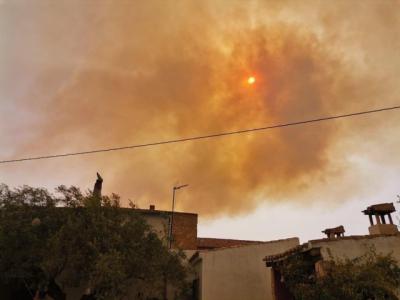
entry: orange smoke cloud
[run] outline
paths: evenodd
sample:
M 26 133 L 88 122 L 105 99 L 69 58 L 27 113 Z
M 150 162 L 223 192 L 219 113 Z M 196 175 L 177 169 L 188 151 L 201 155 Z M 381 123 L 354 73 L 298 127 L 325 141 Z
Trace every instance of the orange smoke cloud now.
M 142 143 L 171 138 L 213 133 L 318 117 L 340 112 L 349 112 L 375 103 L 369 93 L 376 87 L 371 76 L 355 71 L 351 62 L 352 48 L 339 48 L 341 41 L 334 43 L 334 36 L 320 34 L 332 20 L 326 17 L 323 22 L 309 20 L 302 7 L 289 9 L 276 6 L 244 7 L 239 1 L 225 11 L 220 4 L 192 2 L 169 3 L 153 1 L 142 3 L 100 1 L 102 5 L 94 6 L 77 2 L 62 9 L 69 17 L 57 19 L 56 15 L 40 13 L 40 24 L 36 30 L 42 34 L 41 47 L 48 50 L 67 45 L 71 48 L 60 57 L 50 52 L 50 59 L 42 58 L 49 67 L 39 71 L 30 93 L 42 96 L 32 103 L 27 95 L 23 105 L 34 111 L 40 106 L 40 121 L 35 124 L 35 135 L 18 154 L 72 151 Z M 196 142 L 192 142 L 80 159 L 69 172 L 92 174 L 100 168 L 107 188 L 142 205 L 153 202 L 165 209 L 170 202 L 170 189 L 177 180 L 191 186 L 181 192 L 180 208 L 210 215 L 221 213 L 237 213 L 252 209 L 261 201 L 271 201 L 301 194 L 343 167 L 333 162 L 331 153 L 346 129 L 337 123 L 326 123 L 315 126 L 304 126 Z M 246 81 L 250 73 L 257 79 L 250 89 Z M 45 9 L 60 14 L 59 7 L 50 6 Z M 53 25 L 66 36 L 54 36 Z M 303 21 L 296 20 L 296 12 L 304 13 Z M 324 10 L 327 16 L 338 17 L 329 9 Z M 77 23 L 71 16 L 79 9 Z M 68 168 L 70 164 L 66 160 L 59 167 Z

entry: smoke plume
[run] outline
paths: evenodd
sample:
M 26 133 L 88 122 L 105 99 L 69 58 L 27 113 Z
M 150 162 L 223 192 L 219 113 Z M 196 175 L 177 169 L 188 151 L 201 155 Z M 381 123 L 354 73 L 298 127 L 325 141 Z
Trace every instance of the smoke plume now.
M 393 105 L 398 88 L 400 18 L 397 1 L 352 1 L 316 2 L 214 1 L 103 1 L 42 1 L 38 3 L 12 1 L 3 3 L 5 36 L 1 41 L 6 47 L 2 60 L 9 75 L 2 74 L 2 99 L 11 99 L 3 112 L 7 132 L 4 142 L 19 145 L 5 154 L 14 157 L 106 148 L 269 125 Z M 319 185 L 341 176 L 349 167 L 346 156 L 352 147 L 346 148 L 351 141 L 362 140 L 372 131 L 378 136 L 384 126 L 396 126 L 395 113 L 366 119 L 321 123 L 227 137 L 104 154 L 29 163 L 15 171 L 11 165 L 3 168 L 4 182 L 7 173 L 26 174 L 40 173 L 40 177 L 75 178 L 70 182 L 84 186 L 91 186 L 96 170 L 101 172 L 106 190 L 118 193 L 143 207 L 153 203 L 165 210 L 170 204 L 172 186 L 179 183 L 189 184 L 188 188 L 178 191 L 179 209 L 210 215 L 224 213 L 235 214 L 251 210 L 263 201 L 278 201 L 282 200 L 306 201 L 305 195 L 318 194 Z M 255 75 L 256 84 L 248 85 L 246 79 Z M 10 111 L 15 112 L 20 121 L 14 119 Z

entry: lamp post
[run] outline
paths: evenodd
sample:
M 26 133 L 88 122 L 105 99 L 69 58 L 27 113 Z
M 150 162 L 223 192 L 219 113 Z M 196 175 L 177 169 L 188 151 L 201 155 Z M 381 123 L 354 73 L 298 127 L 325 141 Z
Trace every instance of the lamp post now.
M 176 190 L 178 190 L 184 188 L 188 186 L 188 184 L 183 184 L 185 185 L 174 186 L 173 189 L 172 206 L 170 223 L 169 234 L 169 248 L 170 250 L 172 246 L 173 228 L 174 213 L 175 201 L 175 194 Z

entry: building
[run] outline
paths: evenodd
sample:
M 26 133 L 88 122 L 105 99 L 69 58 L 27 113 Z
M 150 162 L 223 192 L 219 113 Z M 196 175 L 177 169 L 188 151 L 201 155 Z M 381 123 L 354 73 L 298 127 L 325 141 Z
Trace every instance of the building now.
M 193 299 L 212 300 L 228 299 L 233 300 L 249 299 L 258 300 L 293 300 L 279 271 L 280 264 L 292 257 L 297 256 L 314 264 L 314 269 L 317 276 L 323 276 L 330 260 L 335 259 L 354 258 L 362 256 L 369 248 L 374 247 L 378 253 L 385 254 L 393 253 L 393 258 L 400 262 L 400 235 L 391 215 L 395 210 L 393 203 L 383 203 L 370 206 L 362 212 L 370 219 L 369 235 L 359 236 L 345 236 L 344 226 L 326 229 L 322 231 L 328 237 L 323 239 L 311 240 L 301 245 L 297 237 L 272 241 L 255 241 L 198 237 L 197 233 L 198 215 L 194 213 L 164 211 L 156 210 L 154 205 L 150 205 L 149 209 L 133 209 L 140 214 L 160 237 L 168 243 L 172 249 L 179 249 L 184 251 L 193 270 L 192 285 Z
M 267 282 L 271 282 L 271 271 L 265 269 L 262 260 L 266 254 L 277 254 L 293 247 L 299 245 L 299 238 L 294 238 L 272 241 L 256 241 L 197 237 L 197 226 L 198 218 L 197 214 L 192 213 L 174 212 L 172 231 L 172 248 L 183 250 L 194 272 L 192 280 L 193 284 L 193 299 L 205 299 L 209 300 L 216 299 L 271 299 L 272 284 L 266 285 Z M 167 240 L 169 235 L 171 212 L 156 210 L 154 204 L 148 209 L 135 209 L 147 222 L 161 238 Z
M 175 212 L 173 228 L 173 248 L 178 248 L 184 250 L 193 269 L 193 299 L 211 300 L 216 299 L 239 299 L 289 300 L 293 299 L 284 284 L 277 266 L 283 261 L 294 255 L 300 255 L 306 259 L 312 259 L 315 263 L 315 271 L 323 274 L 325 263 L 334 257 L 341 258 L 353 258 L 361 256 L 372 246 L 380 253 L 384 254 L 393 253 L 394 258 L 400 262 L 400 235 L 391 217 L 394 207 L 392 202 L 369 206 L 363 213 L 369 216 L 371 224 L 369 228 L 370 235 L 358 236 L 344 236 L 345 231 L 344 226 L 340 226 L 323 230 L 327 238 L 311 240 L 301 245 L 297 237 L 273 241 L 256 241 L 208 238 L 197 237 L 197 214 L 189 213 Z M 164 211 L 157 211 L 153 205 L 147 210 L 137 210 L 157 232 L 162 237 L 167 237 L 172 212 Z
M 400 262 L 400 235 L 391 215 L 395 210 L 393 203 L 383 203 L 370 206 L 362 212 L 370 219 L 369 235 L 361 236 L 345 236 L 344 226 L 326 229 L 322 231 L 328 237 L 323 239 L 311 240 L 301 245 L 297 237 L 272 241 L 254 241 L 197 237 L 198 214 L 192 213 L 156 210 L 155 205 L 150 205 L 149 209 L 142 209 L 134 208 L 127 211 L 138 213 L 167 244 L 170 248 L 183 250 L 193 271 L 192 282 L 192 298 L 198 300 L 218 300 L 222 299 L 239 300 L 245 299 L 260 300 L 289 300 L 293 299 L 280 273 L 280 265 L 292 257 L 296 256 L 311 263 L 311 271 L 318 276 L 323 276 L 328 270 L 329 261 L 336 258 L 354 258 L 362 256 L 369 248 L 374 247 L 378 253 L 385 254 L 392 253 L 394 258 Z M 153 299 L 173 299 L 173 293 L 166 284 L 165 295 L 155 295 Z M 94 190 L 94 196 L 100 196 L 102 179 L 99 173 Z M 130 298 L 134 299 L 135 291 Z
M 396 261 L 400 262 L 400 234 L 396 225 L 394 225 L 390 214 L 395 211 L 393 203 L 382 203 L 384 204 L 372 205 L 362 212 L 369 216 L 371 225 L 369 229 L 370 234 L 361 236 L 344 236 L 344 230 L 343 226 L 327 229 L 323 231 L 328 237 L 323 239 L 311 240 L 301 245 L 296 246 L 281 253 L 271 255 L 267 255 L 264 259 L 267 269 L 271 271 L 271 280 L 272 292 L 272 300 L 292 300 L 293 298 L 285 285 L 284 279 L 280 273 L 280 267 L 290 258 L 295 256 L 302 260 L 308 261 L 314 264 L 314 272 L 316 276 L 324 276 L 329 268 L 329 261 L 334 260 L 352 259 L 364 255 L 369 249 L 373 248 L 379 254 L 385 255 L 391 254 Z M 373 215 L 376 219 L 376 223 L 373 222 Z M 386 222 L 385 217 L 386 216 L 389 222 Z
M 200 239 L 200 244 L 203 249 L 198 251 L 190 258 L 190 263 L 193 267 L 195 272 L 194 283 L 194 299 L 217 300 L 223 299 L 238 300 L 246 299 L 259 300 L 272 299 L 271 270 L 267 270 L 262 263 L 262 259 L 268 254 L 270 255 L 280 253 L 299 245 L 299 238 L 290 238 L 288 239 L 264 242 L 225 240 L 216 240 L 212 241 L 211 245 L 225 245 L 225 247 L 208 248 L 204 246 L 204 240 Z

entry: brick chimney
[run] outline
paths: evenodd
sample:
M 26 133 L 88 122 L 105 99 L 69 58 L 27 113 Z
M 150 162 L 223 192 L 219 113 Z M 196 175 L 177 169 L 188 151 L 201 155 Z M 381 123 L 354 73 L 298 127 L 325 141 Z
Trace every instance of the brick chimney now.
M 371 235 L 384 234 L 395 234 L 399 233 L 397 226 L 393 224 L 393 220 L 391 214 L 391 213 L 396 211 L 393 203 L 384 203 L 380 204 L 370 205 L 366 210 L 363 211 L 364 214 L 369 216 L 370 223 L 369 232 Z M 376 223 L 374 225 L 373 215 L 375 217 Z M 387 221 L 386 219 L 387 216 Z
M 149 206 L 149 210 L 150 210 L 154 211 L 155 209 L 155 205 L 151 205 Z

